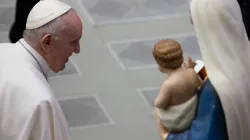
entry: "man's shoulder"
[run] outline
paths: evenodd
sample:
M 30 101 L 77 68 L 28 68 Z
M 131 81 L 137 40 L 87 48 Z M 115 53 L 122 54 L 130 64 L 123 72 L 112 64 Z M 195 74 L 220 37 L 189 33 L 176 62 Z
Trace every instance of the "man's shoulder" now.
M 19 45 L 16 43 L 12 44 L 14 43 L 0 43 L 0 53 L 5 53 L 3 52 L 11 51 L 17 48 L 18 47 L 15 47 Z M 10 55 L 9 53 L 8 55 Z
M 8 88 L 8 89 L 12 90 L 12 93 L 13 97 L 18 96 L 22 96 L 22 98 L 28 98 L 32 100 L 32 99 L 39 100 L 46 100 L 51 98 L 53 94 L 52 95 L 52 91 L 49 86 L 48 87 L 46 83 L 43 83 L 37 80 L 32 79 L 28 77 L 26 79 L 22 79 L 17 77 L 17 79 L 13 79 L 6 80 L 6 84 L 2 86 L 7 86 Z M 2 87 L 5 88 L 7 87 Z
M 22 80 L 8 80 L 7 82 L 1 85 L 0 86 L 0 91 L 3 93 L 0 93 L 2 100 L 4 100 L 10 104 L 13 108 L 18 109 L 20 106 L 22 110 L 23 106 L 24 108 L 31 109 L 31 110 L 41 106 L 42 104 L 47 103 L 53 103 L 53 99 L 54 97 L 52 91 L 47 87 L 41 84 L 33 83 L 34 81 L 27 82 Z
M 15 44 L 7 43 L 0 43 L 0 62 L 1 66 L 7 64 L 8 65 L 13 63 L 18 64 L 19 61 L 22 60 L 23 56 L 23 52 L 21 46 L 20 48 L 20 44 L 16 43 Z
M 3 42 L 5 43 L 0 43 L 0 49 L 1 49 L 6 46 L 11 46 L 15 45 L 15 43 Z
M 23 63 L 25 64 L 21 64 L 20 67 L 19 67 L 12 65 L 7 66 L 4 70 L 1 70 L 1 77 L 0 81 L 2 84 L 0 88 L 2 88 L 0 90 L 7 87 L 13 91 L 14 96 L 18 95 L 18 94 L 23 96 L 23 98 L 36 98 L 45 99 L 49 98 L 53 95 L 52 92 L 52 91 L 48 83 L 43 77 L 39 77 L 36 73 L 36 69 L 33 69 L 31 65 L 27 64 Z
M 2 76 L 7 77 L 8 80 L 13 82 L 18 81 L 24 81 L 33 80 L 33 82 L 34 82 L 40 79 L 37 78 L 36 72 L 37 68 L 36 70 L 35 67 L 29 63 L 30 62 L 19 60 L 21 61 L 9 61 L 12 62 L 17 62 L 15 63 L 6 63 L 0 70 Z
M 0 55 L 1 53 L 0 58 L 2 58 L 7 57 L 11 55 L 13 54 L 8 52 L 12 52 L 12 51 L 14 47 L 12 47 L 16 45 L 15 44 L 5 43 L 0 43 Z

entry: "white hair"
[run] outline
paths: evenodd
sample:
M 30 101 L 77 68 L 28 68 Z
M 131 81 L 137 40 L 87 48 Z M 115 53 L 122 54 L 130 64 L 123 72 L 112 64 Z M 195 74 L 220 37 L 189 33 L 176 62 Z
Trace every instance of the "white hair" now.
M 40 40 L 45 34 L 50 34 L 52 35 L 52 39 L 57 40 L 59 37 L 60 39 L 60 32 L 65 28 L 65 24 L 62 18 L 62 17 L 63 16 L 59 17 L 46 24 L 41 27 L 34 29 L 25 29 L 23 33 L 23 38 L 30 41 L 35 43 L 36 42 Z

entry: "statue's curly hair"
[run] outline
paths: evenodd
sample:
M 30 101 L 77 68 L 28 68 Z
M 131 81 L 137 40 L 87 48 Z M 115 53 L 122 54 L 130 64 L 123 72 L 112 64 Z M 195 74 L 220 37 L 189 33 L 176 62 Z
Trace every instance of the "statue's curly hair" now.
M 164 39 L 155 44 L 154 48 L 152 53 L 156 61 L 160 67 L 167 69 L 175 69 L 180 68 L 184 60 L 183 56 L 183 52 L 181 47 L 179 43 L 177 41 L 170 39 Z

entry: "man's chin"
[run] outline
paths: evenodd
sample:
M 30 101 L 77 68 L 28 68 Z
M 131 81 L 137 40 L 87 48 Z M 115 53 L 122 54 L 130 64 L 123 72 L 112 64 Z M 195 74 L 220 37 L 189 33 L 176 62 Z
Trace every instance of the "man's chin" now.
M 56 73 L 63 71 L 65 68 L 65 64 L 63 67 L 55 69 L 52 69 L 53 72 Z

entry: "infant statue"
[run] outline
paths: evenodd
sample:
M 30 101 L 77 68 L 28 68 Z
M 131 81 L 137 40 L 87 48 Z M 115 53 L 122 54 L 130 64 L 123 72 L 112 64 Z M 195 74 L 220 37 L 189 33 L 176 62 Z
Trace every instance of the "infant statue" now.
M 155 59 L 159 67 L 159 71 L 167 75 L 167 77 L 161 86 L 159 93 L 155 100 L 154 99 L 155 113 L 160 120 L 160 124 L 166 128 L 170 132 L 180 132 L 185 130 L 189 128 L 195 116 L 196 111 L 197 107 L 197 90 L 200 86 L 202 82 L 198 75 L 193 68 L 187 68 L 183 66 L 184 62 L 183 53 L 182 49 L 180 45 L 177 41 L 170 39 L 164 39 L 155 44 L 152 52 Z

